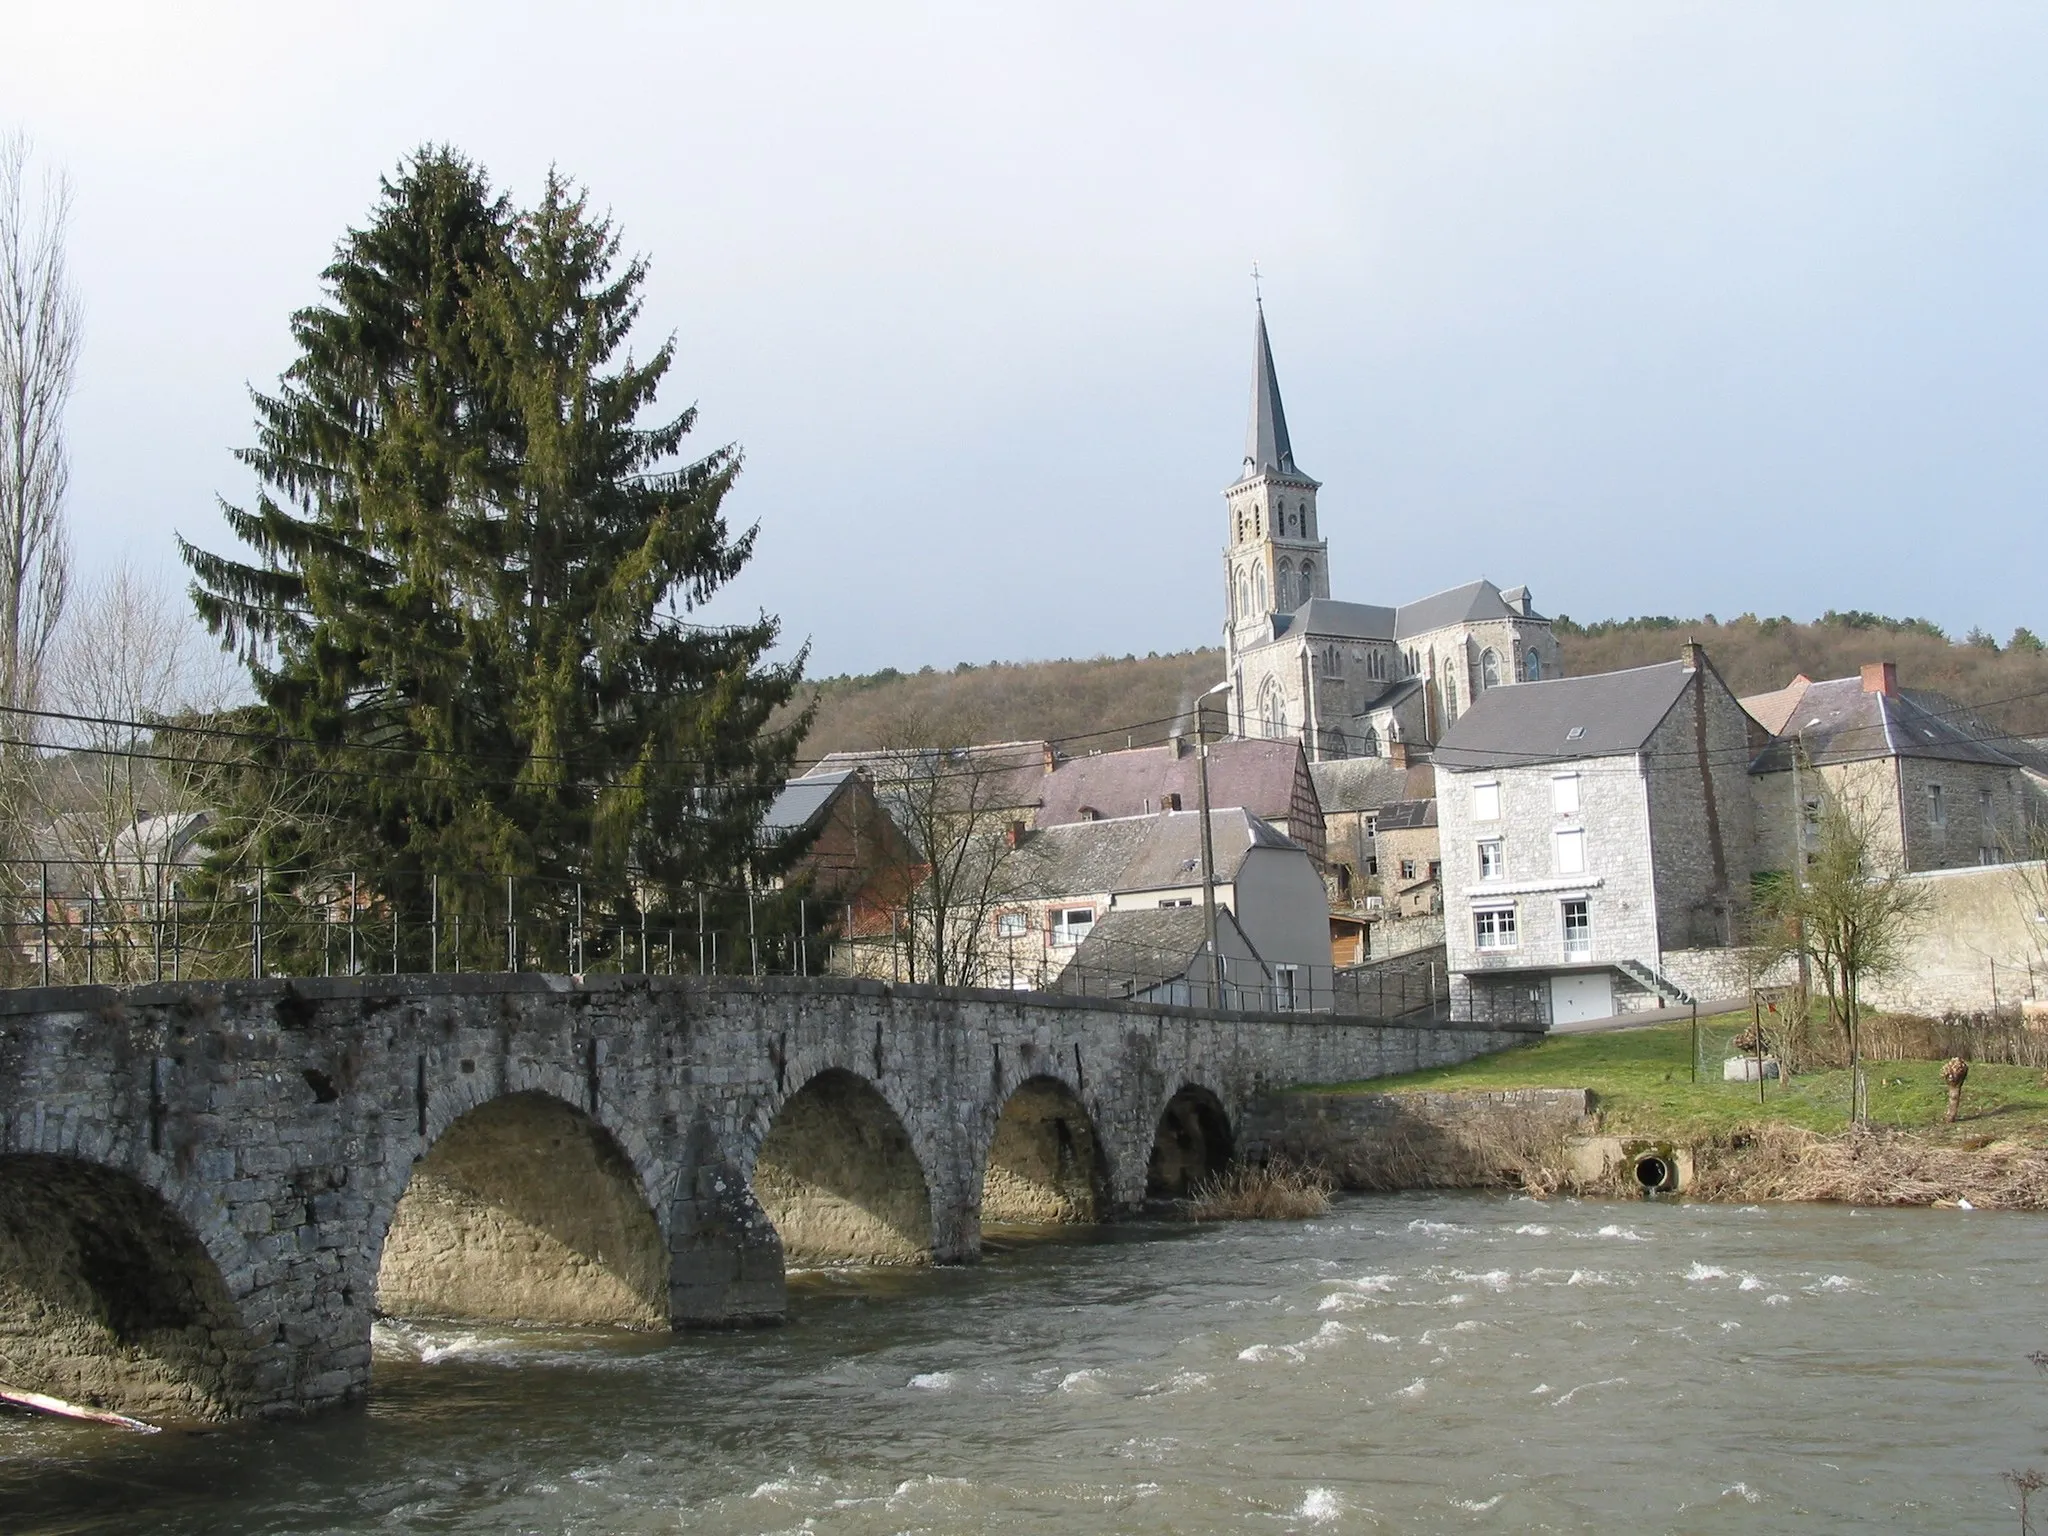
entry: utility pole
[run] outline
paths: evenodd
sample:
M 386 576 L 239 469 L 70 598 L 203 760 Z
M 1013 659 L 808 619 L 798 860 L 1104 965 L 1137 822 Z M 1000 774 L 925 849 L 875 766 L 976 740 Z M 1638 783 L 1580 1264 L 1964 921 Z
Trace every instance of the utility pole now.
M 1231 687 L 1227 680 L 1201 694 L 1194 704 L 1197 753 L 1198 802 L 1206 947 L 1209 955 L 1212 991 L 1211 1007 L 1221 1008 L 1224 973 L 1219 947 L 1215 895 L 1215 867 L 1207 763 L 1207 748 L 1203 704 L 1206 699 Z

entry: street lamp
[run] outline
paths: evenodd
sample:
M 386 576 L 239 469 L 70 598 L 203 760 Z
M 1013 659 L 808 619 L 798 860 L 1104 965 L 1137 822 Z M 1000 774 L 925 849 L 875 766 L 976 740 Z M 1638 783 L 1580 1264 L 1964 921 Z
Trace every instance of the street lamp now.
M 1210 813 L 1206 736 L 1202 708 L 1204 700 L 1231 688 L 1231 682 L 1227 679 L 1198 696 L 1194 706 L 1198 765 L 1198 804 L 1205 932 L 1212 981 L 1212 1006 L 1221 1007 L 1224 973 L 1219 947 L 1216 915 L 1213 843 Z

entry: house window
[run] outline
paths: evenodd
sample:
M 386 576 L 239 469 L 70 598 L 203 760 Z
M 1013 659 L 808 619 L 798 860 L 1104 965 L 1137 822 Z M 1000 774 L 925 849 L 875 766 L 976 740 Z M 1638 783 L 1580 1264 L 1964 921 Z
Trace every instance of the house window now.
M 1576 815 L 1579 810 L 1579 783 L 1577 774 L 1556 775 L 1552 780 L 1554 813 L 1560 815 Z
M 1585 834 L 1583 830 L 1573 829 L 1555 832 L 1556 874 L 1569 875 L 1583 874 L 1586 870 Z
M 1500 817 L 1500 787 L 1498 783 L 1480 783 L 1473 787 L 1472 813 L 1474 821 L 1497 821 Z
M 1982 828 L 1987 835 L 1994 829 L 1996 818 L 1994 792 L 1988 788 L 1980 788 L 1979 793 L 1980 815 Z
M 1515 948 L 1517 941 L 1515 908 L 1482 909 L 1474 913 L 1475 945 L 1482 950 L 1499 950 Z
M 1375 839 L 1377 835 L 1377 814 L 1367 814 L 1363 820 L 1363 826 L 1364 836 L 1369 840 Z
M 1563 948 L 1567 957 L 1585 958 L 1591 953 L 1591 937 L 1589 903 L 1585 900 L 1573 900 L 1562 903 Z
M 1411 858 L 1405 858 L 1400 861 L 1400 878 L 1404 881 L 1413 881 L 1416 877 L 1416 861 Z
M 1365 862 L 1365 872 L 1370 877 L 1375 877 L 1379 874 L 1377 856 L 1368 855 Z
M 1277 963 L 1274 968 L 1275 978 L 1275 999 L 1277 1011 L 1291 1012 L 1297 1009 L 1297 966 Z
M 1348 901 L 1351 896 L 1353 881 L 1352 869 L 1348 864 L 1338 863 L 1334 865 L 1337 888 L 1340 899 Z
M 1071 947 L 1080 943 L 1086 936 L 1095 920 L 1094 910 L 1088 906 L 1060 909 L 1053 909 L 1049 914 L 1051 942 L 1056 947 Z
M 1483 690 L 1498 686 L 1500 682 L 1500 659 L 1498 653 L 1489 647 L 1481 655 L 1481 686 Z
M 1931 784 L 1927 786 L 1928 798 L 1928 817 L 1930 826 L 1938 829 L 1945 826 L 1945 813 L 1942 786 L 1938 784 Z
M 1500 880 L 1505 876 L 1503 845 L 1497 838 L 1478 842 L 1479 879 L 1484 880 Z
M 1157 906 L 1162 909 L 1183 908 L 1191 907 L 1193 903 L 1193 897 L 1160 899 Z
M 1542 675 L 1542 663 L 1538 651 L 1532 648 L 1526 652 L 1524 667 L 1524 680 L 1528 682 L 1540 682 Z
M 1012 939 L 1023 937 L 1028 929 L 1026 915 L 1021 912 L 1005 912 L 998 915 L 996 922 L 996 933 L 999 938 Z

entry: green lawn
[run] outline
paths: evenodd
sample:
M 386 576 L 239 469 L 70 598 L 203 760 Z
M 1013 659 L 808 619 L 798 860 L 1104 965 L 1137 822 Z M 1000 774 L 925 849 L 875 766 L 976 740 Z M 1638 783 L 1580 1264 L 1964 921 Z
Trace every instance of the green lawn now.
M 1668 1024 L 1621 1032 L 1559 1036 L 1448 1068 L 1337 1086 L 1337 1091 L 1380 1092 L 1426 1089 L 1494 1090 L 1518 1087 L 1582 1087 L 1594 1091 L 1604 1130 L 1697 1139 L 1725 1132 L 1761 1118 L 1779 1119 L 1818 1131 L 1840 1130 L 1847 1122 L 1849 1073 L 1835 1069 L 1766 1084 L 1761 1107 L 1756 1083 L 1726 1084 L 1720 1074 L 1732 1040 L 1749 1022 L 1745 1013 L 1700 1020 L 1700 1080 L 1693 1082 L 1691 1024 Z M 2048 1085 L 2039 1069 L 1973 1064 L 1958 1125 L 1941 1124 L 1947 1097 L 1937 1061 L 1871 1062 L 1867 1067 L 1872 1124 L 1904 1128 L 1954 1142 L 2009 1138 L 2048 1145 Z

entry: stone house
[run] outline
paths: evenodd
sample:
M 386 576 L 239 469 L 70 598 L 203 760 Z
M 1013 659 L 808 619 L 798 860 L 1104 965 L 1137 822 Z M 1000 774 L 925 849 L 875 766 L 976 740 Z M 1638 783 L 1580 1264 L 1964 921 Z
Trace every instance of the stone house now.
M 1813 682 L 1801 676 L 1783 690 L 1742 700 L 1745 708 L 1777 737 L 1752 763 L 1760 868 L 1782 872 L 1811 857 L 1825 799 L 1847 804 L 1870 823 L 1876 857 L 1902 870 L 1918 872 L 2003 863 L 2030 856 L 2030 834 L 2048 787 L 2048 753 L 1987 726 L 1974 712 L 1937 692 L 1900 688 L 1894 663 L 1865 664 L 1858 677 Z
M 1202 900 L 1200 816 L 1189 810 L 1144 816 L 1085 821 L 1020 832 L 1012 898 L 998 904 L 985 920 L 991 925 L 985 953 L 991 984 L 1041 988 L 1054 984 L 1099 921 L 1116 911 L 1192 908 L 1199 912 Z M 1211 813 L 1215 898 L 1220 910 L 1227 909 L 1270 974 L 1276 1007 L 1286 1010 L 1330 1007 L 1332 970 L 1322 881 L 1305 849 L 1241 807 Z
M 1436 754 L 1446 938 L 1454 1017 L 1557 1023 L 1739 988 L 1746 974 L 1736 944 L 1753 871 L 1754 807 L 1747 765 L 1766 739 L 1696 645 L 1687 644 L 1679 661 L 1613 673 L 1557 680 L 1485 694 L 1447 733 Z
M 1323 812 L 1326 881 L 1333 910 L 1367 911 L 1370 898 L 1384 898 L 1392 888 L 1389 871 L 1382 861 L 1378 839 L 1386 807 L 1401 802 L 1433 799 L 1434 772 L 1426 762 L 1410 763 L 1406 743 L 1394 742 L 1385 757 L 1324 760 L 1309 767 Z
M 1086 821 L 1153 815 L 1162 811 L 1194 811 L 1199 804 L 1197 747 L 1186 737 L 1178 734 L 1165 744 L 1056 759 L 1037 787 L 1039 801 L 1032 824 L 1040 828 Z M 1209 801 L 1212 809 L 1241 807 L 1307 850 L 1319 868 L 1325 857 L 1325 815 L 1307 757 L 1298 742 L 1275 740 L 1213 740 L 1208 747 Z
M 1378 825 L 1384 915 L 1389 921 L 1427 915 L 1442 910 L 1441 853 L 1438 803 L 1433 795 L 1427 798 L 1396 801 L 1382 808 Z
M 1472 582 L 1398 607 L 1332 599 L 1328 544 L 1319 531 L 1318 483 L 1295 463 L 1262 307 L 1256 323 L 1252 411 L 1240 476 L 1226 491 L 1225 649 L 1232 735 L 1299 741 L 1312 760 L 1379 756 L 1388 742 L 1429 745 L 1479 696 L 1492 688 L 1557 676 L 1561 663 L 1551 621 L 1536 611 L 1526 586 L 1502 590 L 1489 581 Z

